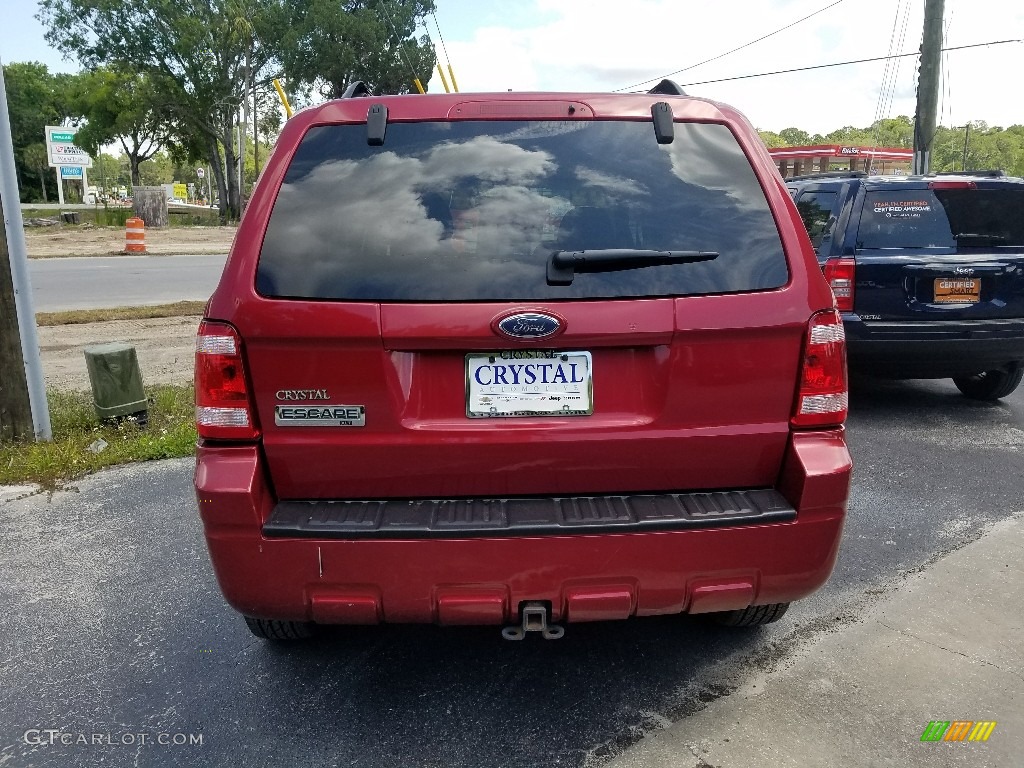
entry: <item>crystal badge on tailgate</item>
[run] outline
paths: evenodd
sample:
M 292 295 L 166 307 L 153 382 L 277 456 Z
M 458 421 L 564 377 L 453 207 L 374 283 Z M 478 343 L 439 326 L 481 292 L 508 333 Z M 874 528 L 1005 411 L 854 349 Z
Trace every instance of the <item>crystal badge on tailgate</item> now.
M 593 414 L 592 369 L 591 353 L 582 351 L 516 350 L 466 354 L 466 415 L 471 418 L 534 416 L 580 416 Z

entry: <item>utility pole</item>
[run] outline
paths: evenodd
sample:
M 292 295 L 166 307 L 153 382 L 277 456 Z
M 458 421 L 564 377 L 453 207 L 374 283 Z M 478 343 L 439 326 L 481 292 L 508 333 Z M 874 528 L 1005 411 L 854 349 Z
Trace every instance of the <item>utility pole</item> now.
M 970 123 L 968 122 L 965 127 L 965 134 L 962 165 L 962 170 L 966 172 L 966 168 L 968 153 L 969 141 Z
M 20 336 L 15 303 L 15 296 L 5 228 L 0 228 L 0 442 L 29 439 L 32 435 L 32 418 Z M 5 214 L 5 201 L 0 194 L 0 214 Z
M 48 440 L 52 437 L 28 274 L 26 248 L 15 169 L 12 138 L 2 63 L 0 61 L 0 214 L 4 222 L 0 230 L 0 441 L 36 439 Z
M 944 0 L 926 0 L 917 92 L 917 106 L 915 116 L 913 174 L 925 174 L 930 171 L 932 143 L 936 130 L 936 118 L 939 88 L 942 39 L 942 28 Z

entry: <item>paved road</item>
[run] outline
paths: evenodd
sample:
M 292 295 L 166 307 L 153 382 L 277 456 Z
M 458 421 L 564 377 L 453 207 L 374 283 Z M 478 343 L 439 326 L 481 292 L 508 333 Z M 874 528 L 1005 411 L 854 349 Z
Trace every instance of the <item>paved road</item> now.
M 225 260 L 224 256 L 121 256 L 115 257 L 62 258 L 58 259 L 33 259 L 29 261 L 35 311 L 41 312 L 169 303 L 184 300 L 204 300 L 209 298 L 219 279 Z
M 858 466 L 838 569 L 822 592 L 798 604 L 776 625 L 750 633 L 709 626 L 695 619 L 668 617 L 599 625 L 570 625 L 562 641 L 503 642 L 496 629 L 405 627 L 340 629 L 311 644 L 282 648 L 256 641 L 218 595 L 190 494 L 190 460 L 162 462 L 109 471 L 77 483 L 78 490 L 0 504 L 0 603 L 9 606 L 0 645 L 0 766 L 186 765 L 333 766 L 590 766 L 600 764 L 649 730 L 690 716 L 733 690 L 751 671 L 769 673 L 823 633 L 839 632 L 907 575 L 979 536 L 986 527 L 1022 509 L 1020 470 L 1024 439 L 1024 390 L 998 405 L 963 400 L 948 381 L 893 383 L 866 380 L 855 383 L 848 436 Z M 25 744 L 28 729 L 54 729 L 118 744 Z M 157 745 L 161 733 L 166 740 L 202 738 L 202 744 Z

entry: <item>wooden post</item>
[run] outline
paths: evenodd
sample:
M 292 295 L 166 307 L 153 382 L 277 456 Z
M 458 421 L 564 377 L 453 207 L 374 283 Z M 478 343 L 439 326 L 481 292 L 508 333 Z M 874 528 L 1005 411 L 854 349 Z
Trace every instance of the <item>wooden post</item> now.
M 166 192 L 163 186 L 133 186 L 133 211 L 135 216 L 142 219 L 147 227 L 164 227 L 168 225 L 168 210 Z
M 16 308 L 12 274 L 6 232 L 3 221 L 6 217 L 3 210 L 4 201 L 0 197 L 0 443 L 15 440 L 31 440 L 34 436 L 34 431 L 30 400 Z
M 944 13 L 944 0 L 926 0 L 917 92 L 917 107 L 915 115 L 914 138 L 914 174 L 926 174 L 930 172 L 932 147 L 936 130 L 936 117 L 940 80 L 943 11 Z

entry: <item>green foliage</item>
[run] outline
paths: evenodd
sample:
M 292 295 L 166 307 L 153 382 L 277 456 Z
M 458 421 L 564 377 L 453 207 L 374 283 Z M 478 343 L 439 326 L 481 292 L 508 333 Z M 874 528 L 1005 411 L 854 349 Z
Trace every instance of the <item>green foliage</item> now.
M 777 133 L 769 131 L 758 130 L 759 135 L 766 147 L 771 148 L 776 148 L 788 146 L 785 140 Z
M 143 185 L 152 186 L 172 183 L 176 180 L 175 165 L 170 156 L 165 153 L 155 153 L 151 158 L 141 163 L 139 167 L 140 183 Z
M 1004 170 L 1008 175 L 1024 176 L 1024 125 L 1014 125 L 1007 129 L 988 126 L 984 121 L 976 121 L 967 126 L 955 128 L 938 127 L 933 141 L 931 166 L 933 171 L 972 170 Z M 865 129 L 847 125 L 823 136 L 810 134 L 795 128 L 788 128 L 780 132 L 758 131 L 768 148 L 822 144 L 838 144 L 851 146 L 913 148 L 913 118 L 906 116 L 880 120 Z
M 65 53 L 75 55 L 87 68 L 103 65 L 134 70 L 144 75 L 151 91 L 144 100 L 159 105 L 173 117 L 179 136 L 180 155 L 193 160 L 201 154 L 207 159 L 221 188 L 222 213 L 235 219 L 240 212 L 239 191 L 230 172 L 224 179 L 221 151 L 229 169 L 235 165 L 230 131 L 249 82 L 265 76 L 277 52 L 274 46 L 284 28 L 289 4 L 283 0 L 134 0 L 128 4 L 113 0 L 40 0 L 40 18 L 48 28 L 47 39 Z
M 83 74 L 71 101 L 76 114 L 84 115 L 89 123 L 80 138 L 82 146 L 93 149 L 116 138 L 122 142 L 135 182 L 142 180 L 141 163 L 162 145 L 176 163 L 193 165 L 202 159 L 211 170 L 215 198 L 221 200 L 221 217 L 234 220 L 240 215 L 242 192 L 238 187 L 232 131 L 244 99 L 248 108 L 254 90 L 267 102 L 270 80 L 284 74 L 290 90 L 315 89 L 327 95 L 339 96 L 352 80 L 363 79 L 380 93 L 412 92 L 415 78 L 427 82 L 437 61 L 428 36 L 415 37 L 416 27 L 434 7 L 433 0 L 132 0 L 39 0 L 39 18 L 46 27 L 49 42 L 93 71 Z M 274 101 L 257 108 L 255 141 L 277 129 L 280 110 Z M 247 179 L 254 177 L 259 163 L 254 161 L 251 175 L 243 155 Z
M 134 215 L 132 209 L 119 207 L 115 208 L 109 207 L 104 205 L 97 208 L 94 218 L 94 224 L 97 226 L 124 227 L 128 218 Z
M 794 127 L 790 127 L 781 131 L 779 135 L 785 143 L 784 146 L 794 146 L 809 145 L 813 143 L 811 135 L 806 132 Z
M 128 157 L 132 183 L 141 184 L 139 164 L 149 158 L 170 141 L 170 114 L 152 78 L 123 66 L 103 67 L 81 74 L 70 89 L 70 105 L 76 113 L 84 116 L 86 123 L 78 132 L 75 142 L 94 155 L 101 146 L 118 141 Z
M 48 395 L 53 435 L 52 442 L 0 443 L 0 484 L 37 483 L 47 489 L 53 489 L 63 482 L 116 464 L 193 455 L 196 440 L 193 387 L 189 386 L 160 386 L 147 388 L 149 403 L 149 423 L 144 428 L 130 418 L 114 423 L 99 423 L 89 394 L 83 393 L 50 391 Z M 94 451 L 89 448 L 101 439 L 107 444 L 101 451 Z
M 4 78 L 6 87 L 17 173 L 22 202 L 48 201 L 57 197 L 56 174 L 49 168 L 45 151 L 45 125 L 61 125 L 76 115 L 70 110 L 66 96 L 74 76 L 50 74 L 45 65 L 34 62 L 8 64 L 4 66 Z
M 1009 175 L 1024 176 L 1024 125 L 1016 125 L 1004 130 L 998 127 L 989 127 L 984 121 L 976 121 L 965 127 L 952 129 L 939 127 L 933 145 L 933 167 L 938 170 L 969 170 L 1002 169 Z
M 426 34 L 418 39 L 413 36 L 417 26 L 434 8 L 434 0 L 350 0 L 344 3 L 333 0 L 295 0 L 289 4 L 289 18 L 279 43 L 280 59 L 289 81 L 320 87 L 325 96 L 340 97 L 351 81 L 364 80 L 378 93 L 398 93 L 415 92 L 413 77 L 418 77 L 425 88 L 436 62 L 436 55 Z

